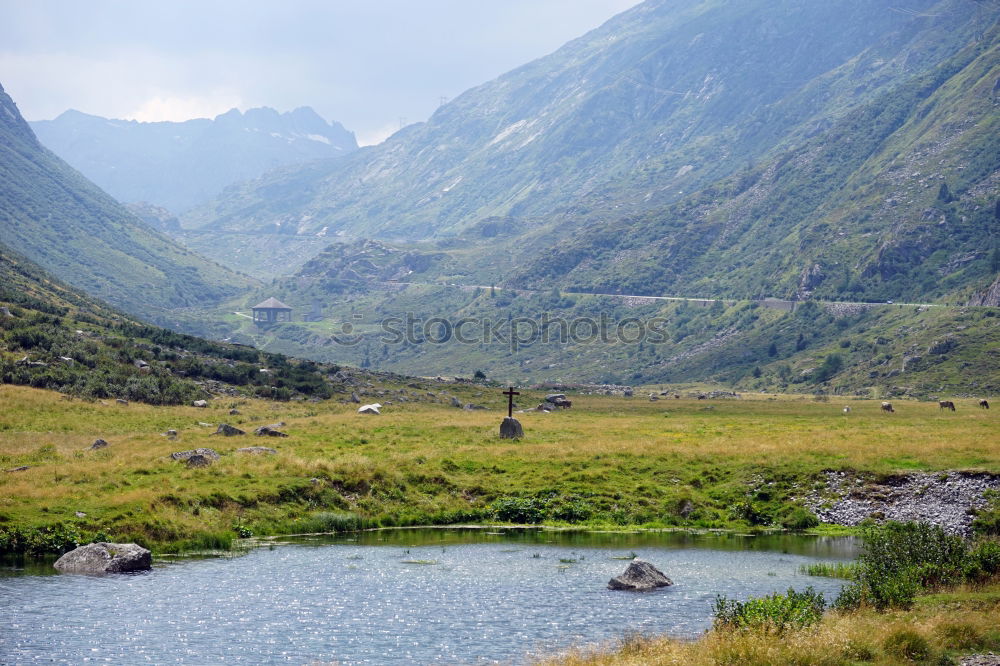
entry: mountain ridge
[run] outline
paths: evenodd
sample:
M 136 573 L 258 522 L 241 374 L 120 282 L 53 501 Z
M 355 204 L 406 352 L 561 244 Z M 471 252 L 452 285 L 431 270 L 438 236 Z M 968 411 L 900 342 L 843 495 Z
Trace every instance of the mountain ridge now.
M 106 118 L 69 109 L 54 119 L 29 123 L 41 142 L 113 196 L 126 203 L 144 202 L 169 208 L 175 215 L 216 195 L 233 183 L 258 176 L 272 168 L 319 159 L 333 159 L 357 149 L 356 137 L 337 122 L 327 123 L 309 106 L 282 113 L 268 107 L 256 107 L 243 112 L 235 108 L 211 118 L 201 118 L 180 122 L 147 122 Z
M 14 101 L 0 87 L 0 242 L 56 274 L 63 280 L 126 311 L 156 321 L 170 321 L 169 309 L 210 303 L 230 297 L 254 281 L 192 253 L 147 225 L 43 146 L 21 116 Z

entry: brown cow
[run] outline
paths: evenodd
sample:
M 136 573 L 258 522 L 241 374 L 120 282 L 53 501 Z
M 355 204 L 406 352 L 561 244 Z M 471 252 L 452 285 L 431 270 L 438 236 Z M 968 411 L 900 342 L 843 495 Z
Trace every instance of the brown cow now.
M 893 407 L 891 402 L 883 401 L 881 404 L 881 411 L 893 413 L 894 411 Z
M 949 409 L 952 411 L 956 411 L 955 404 L 951 401 L 939 401 L 939 409 Z
M 989 404 L 987 400 L 985 399 L 980 399 L 979 402 L 979 407 L 983 409 L 989 409 Z

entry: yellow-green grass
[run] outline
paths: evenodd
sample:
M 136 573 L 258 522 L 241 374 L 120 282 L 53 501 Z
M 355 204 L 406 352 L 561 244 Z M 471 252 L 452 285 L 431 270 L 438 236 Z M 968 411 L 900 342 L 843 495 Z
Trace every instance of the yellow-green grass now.
M 517 442 L 497 438 L 504 400 L 497 389 L 451 387 L 449 392 L 493 406 L 492 410 L 462 410 L 443 404 L 408 402 L 386 406 L 380 416 L 359 415 L 352 404 L 216 399 L 208 409 L 90 403 L 27 387 L 0 386 L 0 470 L 29 465 L 26 471 L 0 473 L 0 528 L 34 528 L 61 522 L 77 525 L 84 533 L 139 540 L 159 549 L 173 548 L 204 534 L 232 533 L 238 525 L 262 534 L 314 531 L 349 515 L 367 525 L 494 521 L 493 502 L 505 497 L 531 498 L 545 508 L 545 522 L 663 526 L 737 527 L 739 520 L 727 507 L 747 497 L 775 516 L 816 484 L 823 469 L 849 469 L 885 474 L 903 470 L 1000 469 L 999 412 L 978 409 L 974 400 L 958 400 L 956 412 L 939 410 L 936 403 L 895 401 L 896 414 L 881 413 L 878 401 L 843 400 L 826 403 L 796 397 L 731 400 L 670 400 L 573 395 L 573 409 L 519 414 L 527 437 Z M 224 421 L 245 429 L 285 420 L 288 439 L 214 436 L 214 425 Z M 215 448 L 224 457 L 208 468 L 191 469 L 169 458 L 171 452 L 202 447 Z M 254 445 L 275 446 L 277 456 L 235 455 L 236 448 Z M 87 450 L 96 437 L 109 441 L 108 449 Z M 537 404 L 540 395 L 526 391 L 521 404 Z M 181 434 L 174 442 L 161 434 L 172 427 Z M 242 415 L 227 414 L 237 402 Z
M 627 637 L 615 644 L 594 650 L 582 650 L 554 657 L 539 658 L 536 663 L 552 666 L 581 666 L 674 665 L 695 666 L 722 665 L 745 666 L 889 664 L 928 663 L 958 663 L 958 655 L 1000 650 L 1000 628 L 996 620 L 1000 613 L 1000 584 L 920 597 L 913 609 L 881 614 L 868 610 L 844 614 L 829 612 L 817 626 L 787 632 L 780 637 L 760 631 L 713 630 L 694 641 L 675 640 L 665 637 Z

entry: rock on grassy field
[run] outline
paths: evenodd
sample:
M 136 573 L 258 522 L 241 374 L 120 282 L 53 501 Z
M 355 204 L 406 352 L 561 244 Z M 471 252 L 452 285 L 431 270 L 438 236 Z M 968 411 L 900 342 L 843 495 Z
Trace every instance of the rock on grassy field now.
M 401 381 L 368 390 L 386 405 L 379 416 L 358 415 L 353 402 L 284 402 L 231 398 L 213 400 L 207 408 L 106 404 L 62 399 L 56 392 L 0 385 L 0 469 L 21 471 L 0 473 L 0 550 L 57 553 L 75 540 L 133 541 L 159 551 L 226 546 L 237 536 L 328 531 L 369 526 L 486 522 L 665 527 L 810 527 L 836 503 L 827 484 L 830 470 L 882 481 L 904 472 L 1000 472 L 1000 451 L 994 444 L 1000 412 L 975 409 L 972 400 L 956 401 L 958 412 L 941 412 L 935 402 L 897 401 L 895 414 L 882 414 L 877 401 L 849 401 L 853 411 L 844 415 L 841 405 L 794 397 L 772 399 L 647 401 L 616 396 L 572 395 L 573 409 L 519 414 L 526 434 L 523 440 L 500 440 L 496 430 L 506 402 L 499 389 L 469 385 L 409 387 Z M 276 455 L 238 455 L 236 450 L 257 442 L 254 429 L 281 421 L 288 437 L 271 441 Z M 221 455 L 208 466 L 190 468 L 171 459 L 172 452 L 210 447 Z M 451 395 L 492 408 L 484 410 L 455 409 L 447 398 Z M 215 435 L 219 423 L 227 423 L 249 434 L 230 438 Z M 518 408 L 539 404 L 543 395 L 523 390 Z M 111 446 L 87 450 L 96 438 L 104 438 Z

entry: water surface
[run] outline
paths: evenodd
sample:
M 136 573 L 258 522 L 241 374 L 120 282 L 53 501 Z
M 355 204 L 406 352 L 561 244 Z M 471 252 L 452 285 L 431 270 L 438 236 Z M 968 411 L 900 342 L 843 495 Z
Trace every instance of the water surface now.
M 832 600 L 843 581 L 802 576 L 797 570 L 804 563 L 854 557 L 851 539 L 780 535 L 749 537 L 671 533 L 610 533 L 501 530 L 438 529 L 377 531 L 336 537 L 301 537 L 258 548 L 238 557 L 157 561 L 150 573 L 111 576 L 49 575 L 51 568 L 0 572 L 0 663 L 337 663 L 341 664 L 524 663 L 534 654 L 550 654 L 572 646 L 601 643 L 635 632 L 694 637 L 710 626 L 712 604 L 717 594 L 742 599 L 812 585 Z M 607 580 L 623 571 L 632 552 L 660 567 L 676 584 L 653 592 L 637 593 L 606 590 Z

